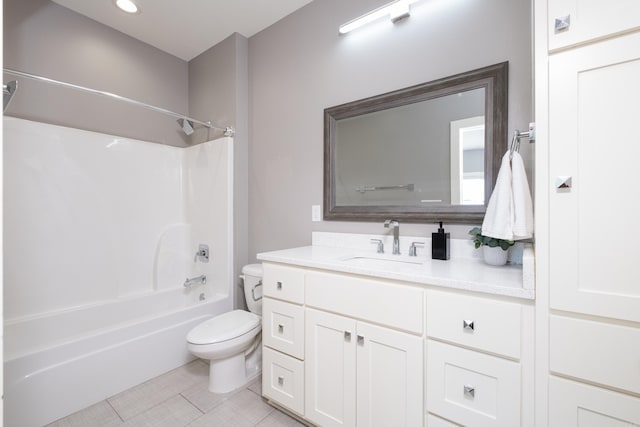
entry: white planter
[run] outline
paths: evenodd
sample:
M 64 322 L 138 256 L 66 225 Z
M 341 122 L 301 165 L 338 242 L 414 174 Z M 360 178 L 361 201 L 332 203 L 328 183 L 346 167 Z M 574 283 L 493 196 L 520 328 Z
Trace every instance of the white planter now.
M 505 265 L 507 261 L 508 254 L 508 250 L 503 250 L 500 246 L 495 247 L 483 246 L 483 252 L 484 260 L 487 264 L 492 265 L 498 266 Z

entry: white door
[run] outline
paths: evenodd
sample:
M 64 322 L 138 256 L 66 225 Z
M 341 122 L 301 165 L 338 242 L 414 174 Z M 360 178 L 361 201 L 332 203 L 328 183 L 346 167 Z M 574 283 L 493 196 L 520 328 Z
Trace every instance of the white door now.
M 343 426 L 356 426 L 356 351 L 355 347 L 356 339 L 356 324 L 355 320 L 307 308 L 305 322 L 305 416 L 313 422 L 324 427 Z
M 358 321 L 357 342 L 357 423 L 359 427 L 378 426 L 382 427 L 419 426 L 423 425 L 423 340 L 419 337 L 364 323 Z
M 640 257 L 640 141 L 638 127 L 640 123 L 640 33 L 634 33 L 553 55 L 549 59 L 549 115 L 550 185 L 555 186 L 571 177 L 569 187 L 552 190 L 550 196 L 550 308 L 640 322 L 640 289 L 638 276 Z M 608 7 L 609 2 L 602 2 L 602 7 Z

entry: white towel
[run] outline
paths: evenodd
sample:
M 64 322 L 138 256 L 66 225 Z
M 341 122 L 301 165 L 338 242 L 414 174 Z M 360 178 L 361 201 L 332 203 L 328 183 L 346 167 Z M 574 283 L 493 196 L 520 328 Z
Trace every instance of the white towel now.
M 482 226 L 482 235 L 507 240 L 516 240 L 530 238 L 533 234 L 533 219 L 532 202 L 524 165 L 521 156 L 516 151 L 512 155 L 508 152 L 503 156 L 495 187 L 489 201 Z
M 511 164 L 512 174 L 512 184 L 514 215 L 514 220 L 512 228 L 513 236 L 513 240 L 527 239 L 532 237 L 534 228 L 533 205 L 529 186 L 523 161 L 518 152 L 514 152 L 512 158 Z
M 511 240 L 513 236 L 512 229 L 514 208 L 513 210 L 512 175 L 508 151 L 503 157 L 494 189 L 488 203 L 482 227 L 482 234 L 486 236 L 507 240 Z

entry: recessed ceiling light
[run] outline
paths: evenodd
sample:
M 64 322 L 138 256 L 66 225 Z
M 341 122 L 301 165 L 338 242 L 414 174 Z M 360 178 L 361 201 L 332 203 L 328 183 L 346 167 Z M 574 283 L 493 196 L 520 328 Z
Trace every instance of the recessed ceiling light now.
M 116 0 L 115 3 L 118 8 L 125 12 L 133 14 L 141 12 L 140 11 L 140 10 L 136 4 L 131 0 Z

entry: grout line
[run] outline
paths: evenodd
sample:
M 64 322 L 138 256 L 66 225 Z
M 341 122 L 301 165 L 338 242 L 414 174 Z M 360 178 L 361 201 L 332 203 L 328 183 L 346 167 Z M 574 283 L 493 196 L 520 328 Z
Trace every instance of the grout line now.
M 272 415 L 274 411 L 272 410 L 261 419 L 255 423 L 254 423 L 252 427 L 254 427 L 258 425 L 267 418 Z M 273 408 L 274 410 L 276 409 L 274 408 Z
M 203 415 L 207 413 L 202 410 L 193 402 L 186 396 L 183 393 L 183 392 L 178 393 L 178 394 L 193 406 L 200 412 L 203 414 Z M 220 403 L 214 406 L 214 408 L 216 407 L 221 403 L 225 401 L 221 401 Z
M 116 414 L 117 415 L 120 420 L 121 418 L 122 423 L 126 422 L 125 421 L 113 405 L 110 403 L 108 399 L 103 400 L 109 405 Z M 83 409 L 84 410 L 87 408 Z

